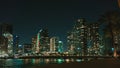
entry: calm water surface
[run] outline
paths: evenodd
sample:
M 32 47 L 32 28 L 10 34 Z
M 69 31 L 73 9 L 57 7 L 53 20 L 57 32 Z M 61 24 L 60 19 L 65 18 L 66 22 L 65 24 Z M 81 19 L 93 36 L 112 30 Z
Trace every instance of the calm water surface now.
M 50 64 L 60 64 L 65 63 L 76 62 L 80 62 L 83 60 L 79 59 L 0 59 L 0 68 L 34 68 L 36 66 L 40 66 Z

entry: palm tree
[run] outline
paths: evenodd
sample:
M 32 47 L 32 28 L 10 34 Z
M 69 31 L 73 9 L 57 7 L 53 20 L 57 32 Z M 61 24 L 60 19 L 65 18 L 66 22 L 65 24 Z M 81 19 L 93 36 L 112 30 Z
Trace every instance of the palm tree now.
M 115 36 L 117 36 L 120 32 L 120 26 L 119 28 L 120 24 L 120 12 L 118 11 L 110 11 L 108 12 L 107 12 L 101 16 L 101 19 L 100 17 L 99 21 L 101 24 L 105 24 L 106 25 L 105 29 L 105 33 L 106 37 L 110 37 L 112 41 L 112 45 L 114 48 L 114 58 L 116 55 L 116 49 L 117 45 L 115 44 L 117 44 L 115 40 Z

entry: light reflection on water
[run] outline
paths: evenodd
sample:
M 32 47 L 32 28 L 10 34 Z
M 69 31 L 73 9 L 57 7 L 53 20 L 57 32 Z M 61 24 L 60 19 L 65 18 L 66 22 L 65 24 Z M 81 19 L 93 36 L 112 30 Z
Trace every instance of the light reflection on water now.
M 52 59 L 54 58 L 49 59 L 45 58 L 47 59 L 0 59 L 0 68 L 34 68 L 34 66 L 40 66 L 48 64 L 59 64 L 64 63 L 77 62 L 81 62 L 81 59 L 59 59 L 61 58 L 57 59 Z

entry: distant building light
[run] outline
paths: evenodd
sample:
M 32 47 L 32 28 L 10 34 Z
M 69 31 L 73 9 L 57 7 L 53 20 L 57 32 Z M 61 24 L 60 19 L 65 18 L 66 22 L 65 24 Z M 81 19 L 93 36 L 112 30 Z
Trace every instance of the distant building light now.
M 19 45 L 19 47 L 22 47 L 22 45 Z
M 80 19 L 76 20 L 79 22 L 80 22 Z
M 114 51 L 114 48 L 112 48 L 112 51 Z
M 16 37 L 18 37 L 17 34 Z
M 59 43 L 62 43 L 62 41 L 59 41 Z
M 81 48 L 76 48 L 79 50 Z

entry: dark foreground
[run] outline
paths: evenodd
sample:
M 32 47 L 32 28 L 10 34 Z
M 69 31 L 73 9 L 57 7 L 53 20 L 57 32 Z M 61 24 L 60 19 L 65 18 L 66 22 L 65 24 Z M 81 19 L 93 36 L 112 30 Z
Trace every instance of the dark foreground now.
M 68 59 L 58 59 L 52 58 L 54 59 L 50 58 L 52 59 L 42 59 L 38 58 L 40 59 L 36 59 L 32 58 L 34 59 L 0 59 L 0 68 L 120 68 L 120 57 L 119 59 L 111 58 L 97 59 L 99 58 L 93 59 L 90 60 L 89 58 L 90 61 L 85 61 L 78 59 L 69 59 L 69 63 L 67 60 Z
M 86 62 L 88 61 L 79 63 L 76 62 L 70 63 L 56 64 L 50 64 L 42 66 L 36 66 L 33 68 L 120 68 L 120 60 L 112 58 L 113 59 L 99 59 L 90 61 Z M 34 67 L 29 67 L 32 68 Z

